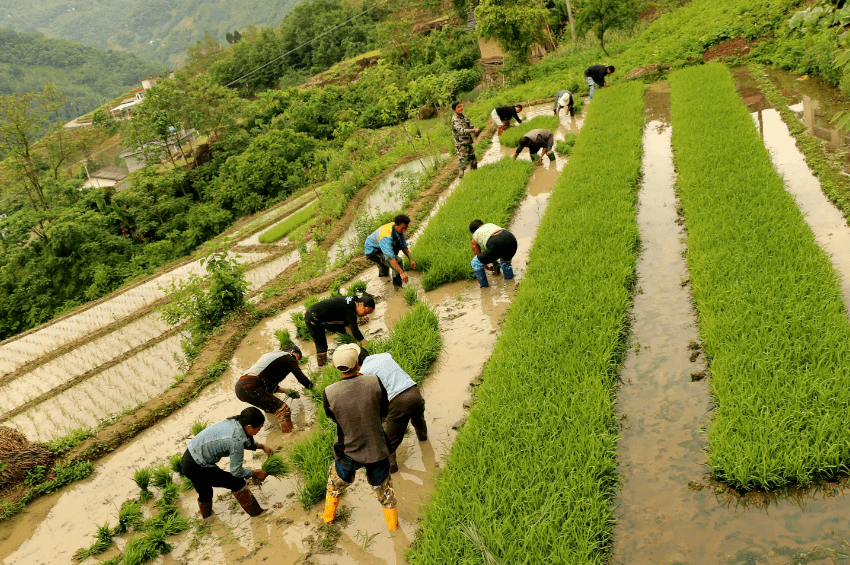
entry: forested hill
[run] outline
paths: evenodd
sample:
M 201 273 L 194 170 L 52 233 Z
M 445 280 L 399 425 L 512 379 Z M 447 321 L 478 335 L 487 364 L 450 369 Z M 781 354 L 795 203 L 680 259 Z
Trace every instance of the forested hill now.
M 143 60 L 133 54 L 105 51 L 59 39 L 49 39 L 37 33 L 20 33 L 9 30 L 0 29 L 0 94 L 7 95 L 12 93 L 37 92 L 42 90 L 46 82 L 53 82 L 59 91 L 67 97 L 68 103 L 63 109 L 63 117 L 69 119 L 87 112 L 130 89 L 140 86 L 140 79 L 163 70 L 163 65 Z
M 38 31 L 49 37 L 62 38 L 103 49 L 128 50 L 146 59 L 175 64 L 181 60 L 188 46 L 202 39 L 207 30 L 223 42 L 228 31 L 244 30 L 248 25 L 278 27 L 285 15 L 302 0 L 15 0 L 0 0 L 0 27 L 29 32 Z

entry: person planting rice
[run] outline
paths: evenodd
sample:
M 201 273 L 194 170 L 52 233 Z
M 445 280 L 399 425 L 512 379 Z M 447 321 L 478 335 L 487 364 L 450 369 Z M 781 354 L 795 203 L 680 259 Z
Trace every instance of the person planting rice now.
M 389 453 L 390 473 L 397 473 L 396 451 L 404 438 L 409 421 L 412 425 L 419 441 L 427 441 L 427 426 L 424 416 L 425 402 L 415 382 L 396 362 L 390 353 L 370 355 L 366 349 L 361 348 L 359 359 L 361 364 L 360 373 L 377 376 L 388 393 L 389 411 L 384 421 L 384 428 Z
M 403 252 L 410 262 L 412 270 L 416 270 L 416 263 L 411 257 L 404 234 L 409 227 L 410 219 L 406 214 L 398 214 L 391 223 L 385 224 L 368 236 L 364 244 L 364 251 L 367 258 L 378 265 L 380 277 L 388 276 L 391 267 L 394 271 L 392 281 L 395 286 L 400 287 L 404 283 L 408 282 L 408 277 L 398 260 L 398 252 Z
M 516 119 L 519 124 L 523 123 L 518 114 L 518 112 L 522 111 L 522 105 L 517 104 L 513 106 L 501 106 L 494 109 L 495 113 L 501 122 L 498 128 L 497 132 L 499 136 L 507 129 L 511 126 L 512 119 Z
M 362 349 L 355 344 L 345 344 L 335 351 L 333 357 L 334 366 L 341 372 L 341 380 L 327 387 L 323 393 L 323 404 L 326 415 L 337 425 L 337 438 L 333 447 L 335 460 L 331 463 L 326 491 L 326 501 L 323 517 L 324 523 L 329 524 L 335 520 L 336 512 L 342 493 L 354 480 L 356 470 L 365 466 L 368 481 L 383 508 L 384 516 L 389 529 L 395 531 L 398 526 L 398 517 L 390 470 L 389 451 L 381 420 L 389 414 L 389 403 L 387 390 L 376 375 L 361 374 L 359 356 Z
M 198 503 L 202 518 L 208 518 L 212 513 L 213 487 L 228 488 L 248 515 L 256 517 L 264 511 L 246 485 L 246 479 L 252 477 L 262 482 L 267 476 L 266 471 L 243 468 L 244 449 L 253 450 L 260 449 L 270 456 L 272 452 L 269 447 L 255 442 L 254 437 L 260 430 L 265 420 L 263 413 L 255 407 L 248 407 L 239 414 L 208 427 L 199 433 L 190 441 L 181 461 L 183 473 L 192 483 L 198 495 Z M 222 457 L 229 457 L 230 473 L 221 469 L 216 465 Z
M 235 386 L 235 392 L 238 399 L 277 416 L 283 433 L 290 433 L 293 428 L 290 407 L 282 400 L 274 394 L 282 391 L 279 385 L 290 373 L 306 388 L 310 389 L 313 385 L 309 378 L 304 375 L 299 365 L 302 354 L 299 348 L 292 343 L 283 347 L 281 351 L 264 354 L 238 380 Z
M 600 88 L 605 87 L 605 79 L 607 75 L 612 73 L 616 70 L 614 66 L 597 65 L 593 65 L 584 70 L 584 77 L 589 89 L 589 98 L 592 99 L 595 88 Z
M 304 320 L 316 346 L 317 361 L 320 368 L 327 363 L 327 340 L 325 335 L 326 331 L 343 334 L 348 333 L 359 343 L 363 342 L 365 338 L 359 330 L 357 318 L 367 315 L 374 311 L 375 305 L 374 299 L 370 296 L 354 297 L 345 297 L 341 296 L 322 300 L 309 307 L 305 313 Z
M 473 236 L 471 242 L 472 250 L 475 255 L 471 262 L 472 270 L 481 287 L 489 286 L 486 274 L 485 268 L 496 274 L 503 271 L 505 280 L 513 279 L 513 273 L 511 261 L 517 250 L 517 240 L 511 232 L 495 224 L 485 223 L 479 219 L 475 219 L 469 224 L 469 229 Z
M 473 144 L 474 141 L 472 135 L 480 133 L 480 128 L 473 127 L 470 121 L 463 113 L 463 107 L 460 102 L 454 101 L 451 106 L 454 113 L 451 123 L 452 132 L 459 160 L 459 177 L 463 177 L 467 164 L 473 170 L 477 170 L 477 159 L 475 155 Z
M 550 161 L 555 161 L 555 155 L 552 151 L 554 144 L 554 134 L 550 130 L 544 129 L 533 129 L 528 132 L 520 139 L 516 150 L 512 157 L 513 159 L 517 158 L 524 148 L 528 148 L 531 155 L 536 155 L 539 150 L 543 149 L 538 164 L 541 164 L 544 156 L 548 153 Z
M 568 90 L 561 90 L 556 95 L 553 110 L 554 115 L 557 116 L 561 108 L 567 108 L 568 112 L 571 117 L 575 115 L 574 100 L 572 93 Z

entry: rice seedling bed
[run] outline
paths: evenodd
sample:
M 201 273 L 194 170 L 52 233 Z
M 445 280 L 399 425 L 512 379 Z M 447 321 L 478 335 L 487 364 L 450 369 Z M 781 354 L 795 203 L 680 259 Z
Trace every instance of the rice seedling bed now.
M 302 473 L 302 482 L 298 489 L 298 498 L 304 508 L 308 508 L 322 500 L 324 496 L 328 470 L 333 458 L 332 446 L 336 438 L 336 425 L 327 418 L 321 405 L 323 390 L 340 379 L 339 371 L 330 366 L 326 366 L 319 377 L 314 378 L 315 387 L 310 391 L 310 396 L 317 405 L 317 431 L 304 440 L 294 445 L 288 454 L 294 466 Z M 442 345 L 437 316 L 425 303 L 417 303 L 400 319 L 385 338 L 373 341 L 368 345 L 370 354 L 390 352 L 395 360 L 419 385 L 439 354 Z
M 823 250 L 818 247 L 792 196 L 786 192 L 725 67 L 708 65 L 671 74 L 673 138 L 678 174 L 677 187 L 686 218 L 692 296 L 697 309 L 705 354 L 710 362 L 711 384 L 716 400 L 715 417 L 708 431 L 710 466 L 715 477 L 741 490 L 777 488 L 791 483 L 808 484 L 818 478 L 845 475 L 850 455 L 850 432 L 845 423 L 850 396 L 850 327 L 837 276 Z
M 560 127 L 560 120 L 558 116 L 548 115 L 542 115 L 527 120 L 517 126 L 507 129 L 499 138 L 500 143 L 504 146 L 509 147 L 517 147 L 522 136 L 533 129 L 547 129 L 554 132 Z
M 474 563 L 489 554 L 505 563 L 607 563 L 613 516 L 611 501 L 617 482 L 614 456 L 616 435 L 612 389 L 625 347 L 638 241 L 635 210 L 643 127 L 643 85 L 633 83 L 600 91 L 590 108 L 582 133 L 554 189 L 531 252 L 529 265 L 485 371 L 476 401 L 456 441 L 421 521 L 420 537 L 408 555 L 411 564 Z
M 269 243 L 274 242 L 284 237 L 297 228 L 315 216 L 316 210 L 316 204 L 315 202 L 306 206 L 300 210 L 292 214 L 282 221 L 263 233 L 259 237 L 259 242 L 264 243 Z
M 424 273 L 421 280 L 425 291 L 432 290 L 445 283 L 474 278 L 470 265 L 472 254 L 470 245 L 471 235 L 468 228 L 470 222 L 475 218 L 505 226 L 525 193 L 528 180 L 532 170 L 532 163 L 525 161 L 516 161 L 506 158 L 498 162 L 467 173 L 459 185 L 440 208 L 411 249 L 412 256 Z

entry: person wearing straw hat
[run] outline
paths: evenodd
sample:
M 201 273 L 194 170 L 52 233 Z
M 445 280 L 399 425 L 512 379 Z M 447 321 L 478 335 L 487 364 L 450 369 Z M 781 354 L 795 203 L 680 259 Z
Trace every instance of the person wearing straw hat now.
M 394 531 L 398 526 L 398 516 L 390 471 L 389 452 L 381 421 L 389 412 L 389 403 L 387 391 L 376 375 L 365 375 L 360 373 L 360 347 L 356 344 L 346 344 L 336 349 L 333 355 L 333 364 L 341 372 L 341 380 L 325 388 L 323 395 L 323 405 L 326 415 L 337 425 L 337 437 L 333 447 L 334 459 L 329 470 L 329 477 L 326 489 L 326 503 L 322 518 L 326 524 L 333 523 L 342 492 L 354 481 L 356 470 L 365 466 L 368 481 L 381 505 L 388 528 Z

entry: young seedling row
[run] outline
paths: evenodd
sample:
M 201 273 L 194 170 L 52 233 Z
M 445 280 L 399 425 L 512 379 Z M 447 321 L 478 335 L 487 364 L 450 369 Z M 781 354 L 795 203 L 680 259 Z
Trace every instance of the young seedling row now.
M 573 153 L 555 187 L 532 250 L 529 266 L 485 371 L 477 399 L 425 509 L 420 538 L 408 556 L 411 564 L 478 562 L 489 551 L 506 563 L 604 563 L 613 517 L 611 499 L 617 484 L 614 456 L 616 434 L 612 389 L 625 346 L 638 240 L 635 212 L 636 190 L 639 177 L 643 123 L 642 84 L 630 84 L 601 91 L 595 99 Z
M 710 365 L 716 409 L 709 431 L 709 463 L 715 476 L 738 489 L 770 489 L 792 483 L 807 484 L 819 477 L 831 477 L 845 471 L 850 455 L 850 433 L 845 420 L 850 397 L 850 326 L 836 273 L 777 174 L 725 67 L 709 64 L 671 74 L 673 138 L 678 174 L 677 186 L 688 229 L 688 265 L 704 350 Z

